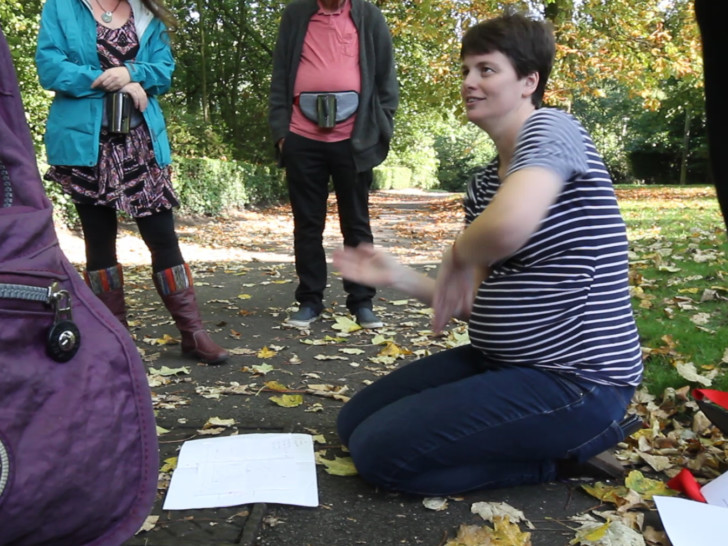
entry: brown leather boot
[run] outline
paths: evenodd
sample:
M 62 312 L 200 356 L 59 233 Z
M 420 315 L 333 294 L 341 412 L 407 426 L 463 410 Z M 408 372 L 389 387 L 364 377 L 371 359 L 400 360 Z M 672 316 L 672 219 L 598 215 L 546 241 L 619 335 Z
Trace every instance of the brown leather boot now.
M 229 357 L 229 353 L 214 342 L 203 326 L 193 286 L 191 273 L 186 263 L 153 274 L 154 284 L 165 306 L 172 316 L 181 334 L 181 348 L 183 353 L 192 355 L 209 364 L 218 364 L 224 362 Z
M 87 270 L 83 272 L 83 276 L 86 283 L 97 297 L 109 308 L 115 317 L 128 329 L 124 290 L 123 270 L 121 264 L 116 265 L 106 269 L 91 271 Z

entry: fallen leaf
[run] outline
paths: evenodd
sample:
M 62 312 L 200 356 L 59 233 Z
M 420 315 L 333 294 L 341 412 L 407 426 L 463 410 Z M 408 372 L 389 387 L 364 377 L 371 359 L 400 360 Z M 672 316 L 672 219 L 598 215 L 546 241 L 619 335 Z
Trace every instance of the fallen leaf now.
M 579 544 L 582 546 L 645 546 L 645 541 L 641 534 L 630 528 L 620 521 L 608 521 L 602 524 L 598 523 L 585 523 L 577 532 L 577 536 L 568 543 L 571 545 Z
M 293 395 L 289 394 L 283 395 L 270 397 L 269 400 L 282 407 L 290 408 L 299 406 L 303 404 L 303 396 L 298 394 Z
M 264 383 L 265 387 L 272 390 L 282 392 L 288 391 L 290 389 L 284 385 L 277 381 L 269 381 Z
M 625 486 L 635 491 L 647 500 L 652 500 L 653 495 L 673 496 L 678 495 L 678 492 L 670 488 L 664 483 L 658 480 L 647 478 L 638 470 L 634 470 L 630 472 L 625 480 Z
M 146 517 L 146 518 L 140 529 L 134 534 L 137 534 L 143 532 L 147 532 L 152 530 L 156 524 L 159 519 L 159 515 L 150 515 Z
M 256 355 L 260 358 L 270 358 L 276 355 L 278 353 L 275 351 L 270 349 L 266 346 L 261 349 Z
M 523 512 L 504 502 L 476 502 L 471 507 L 471 513 L 476 514 L 487 521 L 493 521 L 497 518 L 506 518 L 510 521 L 518 523 L 522 521 L 531 529 L 535 528 L 531 522 L 526 518 Z
M 709 386 L 713 383 L 710 379 L 698 373 L 693 362 L 680 362 L 676 364 L 676 369 L 679 375 L 690 382 L 699 383 L 704 386 Z
M 350 333 L 363 329 L 355 320 L 345 316 L 335 316 L 335 322 L 332 326 L 333 329 L 341 331 L 345 333 Z
M 531 546 L 531 533 L 521 531 L 517 524 L 512 523 L 506 518 L 495 517 L 493 530 L 489 526 L 461 525 L 458 531 L 458 535 L 454 541 L 448 541 L 444 546 Z
M 205 423 L 202 428 L 207 429 L 215 427 L 231 427 L 235 425 L 235 420 L 231 418 L 232 419 L 222 419 L 218 417 L 211 417 Z
M 358 355 L 363 354 L 366 352 L 364 350 L 356 348 L 340 348 L 339 351 L 343 353 L 353 355 Z
M 352 459 L 349 457 L 336 457 L 332 460 L 324 458 L 319 452 L 316 452 L 316 463 L 324 466 L 327 473 L 338 476 L 353 476 L 358 474 Z
M 448 508 L 448 503 L 447 499 L 438 497 L 430 497 L 428 498 L 424 498 L 422 502 L 425 508 L 435 511 L 440 511 L 444 510 Z
M 171 376 L 181 374 L 190 374 L 190 369 L 187 367 L 174 368 L 170 368 L 164 365 L 161 369 L 151 368 L 149 369 L 150 373 L 154 375 L 167 376 Z
M 164 464 L 160 467 L 160 472 L 169 472 L 173 471 L 176 467 L 177 466 L 178 458 L 176 457 L 172 457 L 164 460 Z
M 269 364 L 262 364 L 260 365 L 255 365 L 250 368 L 255 372 L 255 373 L 264 375 L 274 370 L 274 367 Z

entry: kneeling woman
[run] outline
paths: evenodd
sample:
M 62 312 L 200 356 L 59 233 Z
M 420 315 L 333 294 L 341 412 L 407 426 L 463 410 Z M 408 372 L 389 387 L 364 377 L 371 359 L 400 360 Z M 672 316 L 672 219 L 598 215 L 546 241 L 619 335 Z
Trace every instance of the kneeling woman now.
M 384 488 L 425 495 L 448 495 L 481 488 L 494 488 L 554 480 L 570 461 L 584 461 L 624 439 L 620 424 L 642 374 L 641 350 L 629 298 L 626 228 L 619 211 L 610 177 L 587 132 L 572 115 L 540 105 L 556 51 L 550 25 L 519 15 L 507 15 L 477 24 L 466 32 L 462 44 L 462 95 L 469 120 L 487 132 L 496 145 L 497 157 L 470 181 L 465 202 L 466 228 L 443 256 L 437 279 L 430 279 L 370 245 L 337 250 L 333 261 L 344 277 L 367 285 L 396 288 L 433 306 L 435 331 L 440 331 L 453 316 L 468 318 L 471 344 L 441 352 L 401 367 L 358 393 L 341 409 L 337 429 L 362 478 Z

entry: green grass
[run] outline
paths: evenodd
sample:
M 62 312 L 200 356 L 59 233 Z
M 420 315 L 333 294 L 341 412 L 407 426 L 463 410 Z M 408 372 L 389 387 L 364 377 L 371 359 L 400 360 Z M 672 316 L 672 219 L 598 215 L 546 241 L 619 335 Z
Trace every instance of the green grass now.
M 617 186 L 621 211 L 627 224 L 631 250 L 630 265 L 634 308 L 642 345 L 646 350 L 644 383 L 652 394 L 661 394 L 666 387 L 703 386 L 697 381 L 688 379 L 678 372 L 678 366 L 692 363 L 699 374 L 712 380 L 711 388 L 728 390 L 728 247 L 728 238 L 713 188 L 709 186 Z

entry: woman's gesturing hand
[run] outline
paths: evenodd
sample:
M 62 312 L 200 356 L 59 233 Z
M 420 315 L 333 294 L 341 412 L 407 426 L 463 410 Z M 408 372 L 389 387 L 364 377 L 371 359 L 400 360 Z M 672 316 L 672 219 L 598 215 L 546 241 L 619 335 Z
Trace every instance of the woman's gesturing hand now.
M 453 249 L 451 248 L 444 253 L 435 285 L 432 307 L 434 312 L 433 321 L 433 329 L 434 333 L 440 333 L 451 318 L 469 316 L 473 301 L 473 295 L 476 267 L 456 263 L 453 257 Z
M 105 91 L 112 92 L 118 91 L 127 84 L 131 82 L 131 77 L 127 68 L 122 66 L 107 69 L 99 76 L 94 81 L 91 86 L 93 88 L 99 88 Z
M 355 247 L 342 247 L 333 252 L 333 264 L 343 277 L 349 280 L 372 287 L 388 287 L 394 284 L 403 267 L 395 258 L 367 243 L 362 243 Z

